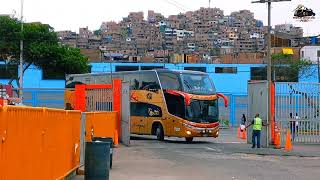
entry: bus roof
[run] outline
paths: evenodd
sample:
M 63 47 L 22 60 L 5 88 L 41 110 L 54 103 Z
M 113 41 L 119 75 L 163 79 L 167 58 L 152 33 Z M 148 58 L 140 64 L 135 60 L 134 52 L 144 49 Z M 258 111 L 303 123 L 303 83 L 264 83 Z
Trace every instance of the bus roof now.
M 132 71 L 128 71 L 114 72 L 111 74 L 117 74 L 128 73 L 128 74 L 140 72 L 152 72 L 156 71 L 157 72 L 161 72 L 165 73 L 168 72 L 178 74 L 200 74 L 204 75 L 208 73 L 206 73 L 197 71 L 185 70 L 179 70 L 163 69 L 155 69 L 153 70 L 146 70 Z M 67 76 L 78 76 L 78 77 L 91 75 L 93 76 L 104 75 L 108 75 L 112 73 L 108 72 L 105 72 L 103 73 L 94 73 L 78 74 L 67 74 Z

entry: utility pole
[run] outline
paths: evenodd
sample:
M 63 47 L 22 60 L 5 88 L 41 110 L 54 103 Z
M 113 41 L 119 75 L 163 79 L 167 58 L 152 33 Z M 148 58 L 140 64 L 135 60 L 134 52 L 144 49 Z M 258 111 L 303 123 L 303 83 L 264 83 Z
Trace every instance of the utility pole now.
M 211 8 L 211 0 L 209 0 L 209 8 Z
M 318 83 L 320 83 L 320 50 L 318 50 L 317 53 L 317 58 L 318 72 Z
M 19 66 L 20 72 L 19 85 L 20 83 L 19 92 L 19 97 L 21 100 L 22 103 L 23 99 L 23 78 L 24 74 L 23 69 L 23 37 L 22 37 L 21 36 L 20 43 L 20 62 Z M 21 15 L 20 19 L 21 27 L 21 35 L 23 36 L 23 11 L 24 0 L 21 0 Z
M 260 0 L 258 1 L 254 1 L 251 3 L 267 3 L 268 9 L 268 24 L 267 43 L 267 63 L 268 61 L 267 68 L 267 72 L 268 90 L 268 120 L 267 118 L 268 123 L 273 120 L 273 115 L 271 111 L 273 108 L 272 109 L 271 99 L 272 99 L 271 95 L 272 77 L 271 66 L 272 68 L 271 50 L 271 28 L 272 30 L 271 21 L 271 3 L 273 2 L 277 2 L 292 1 L 290 0 Z M 274 129 L 274 124 L 275 123 L 271 122 L 271 129 Z

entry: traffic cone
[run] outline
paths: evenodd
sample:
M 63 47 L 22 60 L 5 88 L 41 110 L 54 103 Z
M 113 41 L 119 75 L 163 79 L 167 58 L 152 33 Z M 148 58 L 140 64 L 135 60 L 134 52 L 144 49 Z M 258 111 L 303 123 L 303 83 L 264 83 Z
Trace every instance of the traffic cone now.
M 114 145 L 118 145 L 119 143 L 119 139 L 117 138 L 119 138 L 117 129 L 114 133 Z
M 240 140 L 241 136 L 241 131 L 239 126 L 237 136 Z
M 281 141 L 280 136 L 281 138 L 280 132 L 277 132 L 275 136 L 275 148 L 277 149 L 281 149 Z
M 290 130 L 288 129 L 286 134 L 286 138 L 285 149 L 287 151 L 291 151 L 292 150 L 291 135 Z
M 242 139 L 246 140 L 247 136 L 247 134 L 246 130 L 243 130 L 242 135 Z

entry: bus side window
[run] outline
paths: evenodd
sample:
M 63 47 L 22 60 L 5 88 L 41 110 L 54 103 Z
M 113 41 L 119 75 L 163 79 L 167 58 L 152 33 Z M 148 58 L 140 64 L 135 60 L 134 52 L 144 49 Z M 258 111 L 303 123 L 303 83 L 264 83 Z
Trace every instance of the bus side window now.
M 180 78 L 176 75 L 172 73 L 159 73 L 159 77 L 160 81 L 161 84 L 163 89 L 165 90 L 169 89 L 174 90 L 180 90 L 182 89 L 181 86 L 179 79 Z
M 131 114 L 131 116 L 149 117 L 162 117 L 162 111 L 160 107 L 155 105 L 141 102 L 131 102 L 130 108 Z
M 140 85 L 140 79 L 139 74 L 138 74 L 129 73 L 124 76 L 124 81 L 126 81 L 130 82 L 130 90 L 138 90 Z
M 159 84 L 158 79 L 155 72 L 144 72 L 140 73 L 140 79 L 141 83 L 139 87 L 140 90 L 158 90 L 160 89 L 160 85 Z

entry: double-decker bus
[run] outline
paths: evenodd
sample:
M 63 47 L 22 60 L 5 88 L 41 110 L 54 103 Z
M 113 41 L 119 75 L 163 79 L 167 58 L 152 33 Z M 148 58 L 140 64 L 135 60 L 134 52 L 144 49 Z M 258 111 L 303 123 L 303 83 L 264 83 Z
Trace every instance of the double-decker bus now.
M 141 135 L 155 135 L 159 141 L 163 141 L 165 136 L 170 137 L 180 137 L 184 138 L 189 142 L 193 141 L 193 137 L 218 137 L 219 133 L 219 118 L 218 97 L 224 98 L 225 106 L 228 103 L 226 97 L 216 92 L 214 84 L 208 74 L 200 72 L 160 69 L 155 70 L 135 71 L 95 74 L 67 75 L 66 88 L 74 88 L 75 84 L 110 84 L 112 79 L 118 78 L 130 83 L 131 97 L 130 111 L 131 115 L 131 133 Z

